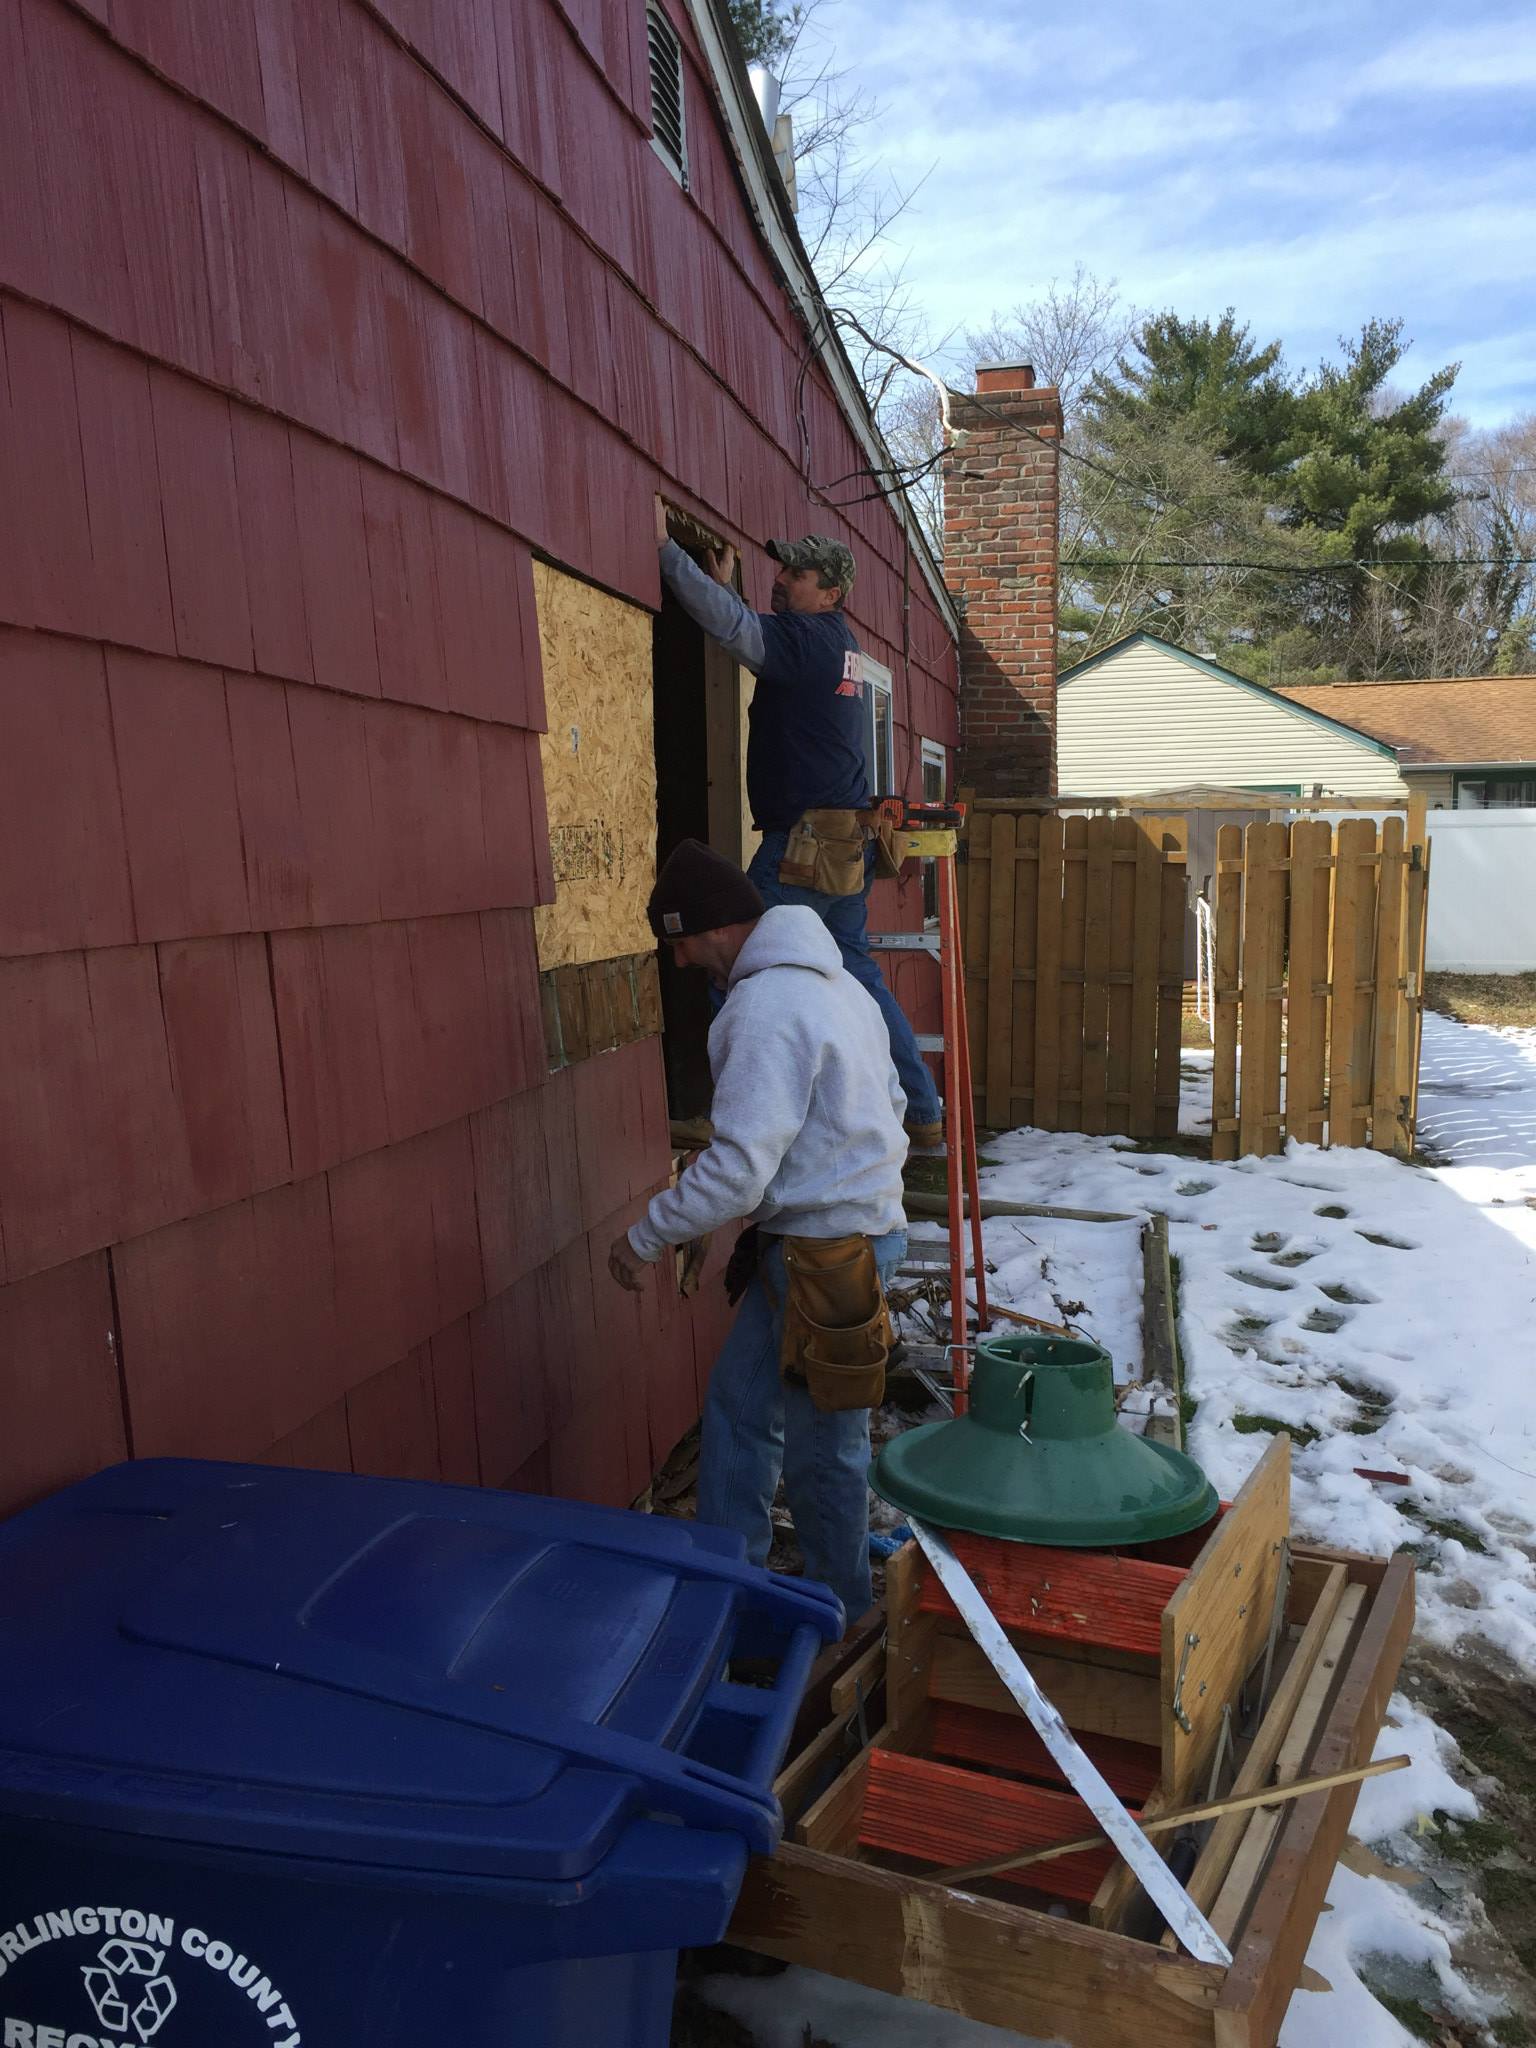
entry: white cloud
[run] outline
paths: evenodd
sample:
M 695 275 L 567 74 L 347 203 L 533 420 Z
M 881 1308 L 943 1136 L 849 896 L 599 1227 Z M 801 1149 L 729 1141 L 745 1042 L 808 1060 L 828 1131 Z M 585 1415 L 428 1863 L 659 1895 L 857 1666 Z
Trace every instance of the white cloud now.
M 1429 31 L 1403 40 L 1363 68 L 1356 82 L 1362 92 L 1420 92 L 1437 95 L 1455 91 L 1506 90 L 1536 84 L 1536 16 L 1529 14 L 1481 23 L 1466 21 L 1454 28 Z

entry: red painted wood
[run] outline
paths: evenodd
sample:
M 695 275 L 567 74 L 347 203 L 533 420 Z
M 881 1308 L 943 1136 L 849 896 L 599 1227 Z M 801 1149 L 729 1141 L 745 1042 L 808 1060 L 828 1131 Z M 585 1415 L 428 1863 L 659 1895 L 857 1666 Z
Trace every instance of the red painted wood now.
M 468 1320 L 474 1407 L 481 1476 L 485 1483 L 502 1486 L 548 1439 L 548 1412 L 544 1347 L 554 1334 L 549 1325 L 550 1289 L 544 1274 L 530 1274 L 471 1314 Z
M 252 638 L 229 401 L 179 377 L 154 369 L 149 376 L 177 649 L 182 658 L 246 668 L 252 665 Z
M 474 736 L 481 796 L 481 845 L 485 864 L 482 900 L 489 906 L 504 907 L 554 900 L 537 737 L 505 726 L 480 725 Z
M 877 1748 L 871 1752 L 869 1779 L 859 1831 L 860 1845 L 908 1856 L 934 1869 L 1067 1841 L 1084 1832 L 1082 1803 L 1075 1794 L 1060 1793 Z M 1022 1870 L 1000 1874 L 1000 1881 L 1087 1903 L 1113 1862 L 1113 1850 L 1105 1848 L 1062 1857 Z
M 273 932 L 269 941 L 295 1175 L 302 1176 L 382 1148 L 390 1137 L 374 973 L 378 927 L 343 926 L 314 931 Z
M 294 434 L 290 443 L 303 569 L 304 595 L 315 681 L 330 689 L 377 698 L 381 688 L 359 462 L 352 454 L 304 434 Z
M 368 707 L 355 699 L 294 685 L 285 691 L 300 822 L 309 866 L 308 885 L 313 921 L 322 925 L 372 922 L 381 915 L 374 809 L 366 739 Z M 402 716 L 383 706 L 380 717 Z
M 176 652 L 162 497 L 148 375 L 143 362 L 76 329 L 71 344 L 92 564 L 93 621 L 98 635 L 164 655 Z
M 108 1265 L 106 1254 L 95 1254 L 0 1288 L 0 1407 L 11 1421 L 0 1435 L 0 1513 L 7 1513 L 128 1454 L 119 1384 Z
M 575 1181 L 574 1161 L 551 1157 L 546 1143 L 546 1115 L 539 1088 L 531 1087 L 472 1116 L 471 1127 L 482 1250 L 488 1293 L 498 1296 L 554 1255 L 558 1246 L 556 1209 L 550 1197 L 567 1175 Z
M 330 1471 L 349 1472 L 353 1470 L 346 1400 L 344 1396 L 262 1453 L 258 1463 Z
M 276 156 L 307 174 L 307 154 L 299 76 L 297 18 L 304 0 L 251 0 L 261 89 L 262 119 L 261 131 Z
M 137 1238 L 114 1251 L 130 1422 L 136 1455 L 259 1456 L 340 1395 L 348 1384 L 337 1339 L 337 1305 L 326 1182 L 319 1176 Z
M 37 634 L 0 630 L 0 865 L 0 956 L 133 941 L 135 932 L 104 664 L 99 647 Z
M 1014 1773 L 1051 1784 L 1065 1784 L 1064 1774 L 1032 1727 L 1020 1714 L 998 1713 L 945 1701 L 930 1701 L 931 1753 L 939 1759 Z M 1152 1746 L 1076 1730 L 1075 1739 L 1118 1795 L 1140 1806 L 1156 1786 L 1162 1773 L 1160 1751 Z
M 0 308 L 8 389 L 0 398 L 6 489 L 0 493 L 0 554 L 8 557 L 14 622 L 44 625 L 61 632 L 86 631 L 91 623 L 92 561 L 69 334 L 62 322 L 31 307 L 8 301 Z
M 190 1190 L 196 1210 L 208 1209 L 288 1181 L 292 1168 L 266 940 L 248 936 L 166 944 L 158 948 L 159 986 L 172 1083 L 185 1135 Z
M 459 1319 L 431 1338 L 429 1348 L 441 1473 L 444 1482 L 475 1485 L 480 1479 L 480 1462 L 477 1438 L 470 1317 Z
M 473 800 L 479 778 L 479 735 L 470 722 L 399 706 L 370 706 L 365 721 L 371 806 L 377 825 L 374 851 L 382 916 L 399 918 L 481 906 L 485 899 L 486 855 L 481 807 Z
M 381 689 L 384 698 L 442 709 L 449 708 L 453 697 L 445 670 L 444 630 L 449 614 L 440 600 L 432 499 L 418 486 L 366 464 L 362 474 L 362 490 Z
M 349 1384 L 378 1370 L 484 1301 L 484 1285 L 475 1215 L 473 1168 L 467 1124 L 461 1122 L 335 1167 L 328 1174 L 334 1237 L 336 1304 L 342 1369 Z
M 226 679 L 226 698 L 251 924 L 260 931 L 313 922 L 312 864 L 301 811 L 296 763 L 284 685 L 229 675 Z
M 219 670 L 109 649 L 106 663 L 137 931 L 142 939 L 181 938 L 248 929 L 250 920 L 224 680 Z
M 313 666 L 305 608 L 301 549 L 289 433 L 284 423 L 238 404 L 231 413 L 246 585 L 251 612 L 254 667 L 268 676 L 313 680 Z
M 355 1471 L 382 1476 L 434 1481 L 442 1477 L 430 1345 L 423 1343 L 402 1360 L 350 1390 L 346 1398 L 350 1447 Z
M 1091 1551 L 1064 1550 L 960 1534 L 955 1537 L 955 1551 L 1002 1625 L 1039 1637 L 1086 1643 L 1145 1656 L 1160 1656 L 1162 1611 L 1187 1574 L 1179 1567 Z M 925 1574 L 919 1601 L 922 1612 L 955 1615 L 954 1603 L 932 1575 Z

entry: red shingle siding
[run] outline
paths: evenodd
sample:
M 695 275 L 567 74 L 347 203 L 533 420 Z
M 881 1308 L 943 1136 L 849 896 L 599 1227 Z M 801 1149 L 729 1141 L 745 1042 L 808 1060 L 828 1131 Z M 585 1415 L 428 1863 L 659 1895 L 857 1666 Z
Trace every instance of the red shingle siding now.
M 609 1283 L 605 1247 L 669 1170 L 663 1073 L 655 1040 L 547 1074 L 531 912 L 552 890 L 537 739 L 545 716 L 530 566 L 534 552 L 642 606 L 658 600 L 649 500 L 659 486 L 739 543 L 806 528 L 847 533 L 861 555 L 854 623 L 897 675 L 898 771 L 917 788 L 917 735 L 955 741 L 955 658 L 942 617 L 883 504 L 836 510 L 802 474 L 795 398 L 805 339 L 750 217 L 685 19 L 691 192 L 683 193 L 650 148 L 643 0 L 234 0 L 0 0 L 0 953 L 0 1510 L 128 1452 L 264 1457 L 630 1499 L 691 1418 L 726 1320 L 718 1244 L 703 1294 L 680 1302 L 666 1260 L 637 1301 Z M 862 458 L 817 366 L 804 381 L 812 483 L 845 476 Z M 914 888 L 882 892 L 875 923 L 916 922 Z M 769 565 L 752 554 L 748 589 L 765 603 Z

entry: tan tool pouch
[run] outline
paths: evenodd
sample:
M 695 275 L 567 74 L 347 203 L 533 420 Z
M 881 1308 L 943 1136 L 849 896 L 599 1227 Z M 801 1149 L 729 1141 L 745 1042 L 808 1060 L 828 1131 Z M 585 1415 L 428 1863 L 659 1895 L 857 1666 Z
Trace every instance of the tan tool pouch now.
M 862 892 L 865 879 L 865 831 L 854 809 L 816 809 L 805 812 L 790 830 L 778 873 L 780 882 L 837 896 L 846 896 Z
M 785 1376 L 804 1380 L 815 1406 L 828 1412 L 871 1407 L 883 1400 L 886 1362 L 895 1337 L 869 1236 L 857 1234 L 831 1239 L 784 1237 L 783 1253 L 787 1284 L 780 1363 Z

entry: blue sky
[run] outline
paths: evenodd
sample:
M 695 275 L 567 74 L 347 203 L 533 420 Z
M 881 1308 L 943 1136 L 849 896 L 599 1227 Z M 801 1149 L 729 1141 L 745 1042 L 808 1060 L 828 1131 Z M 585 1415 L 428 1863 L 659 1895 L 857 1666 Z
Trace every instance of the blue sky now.
M 1283 338 L 1293 367 L 1309 366 L 1369 316 L 1401 314 L 1416 345 L 1401 374 L 1416 379 L 1449 360 L 1463 363 L 1452 407 L 1483 427 L 1536 407 L 1536 6 L 1346 0 L 1334 6 L 1101 0 L 1093 8 L 1063 0 L 828 0 L 821 17 L 838 57 L 884 106 L 879 150 L 904 184 L 933 172 L 893 236 L 934 332 L 981 323 L 1083 263 L 1143 308 L 1216 315 L 1231 303 L 1260 339 Z

